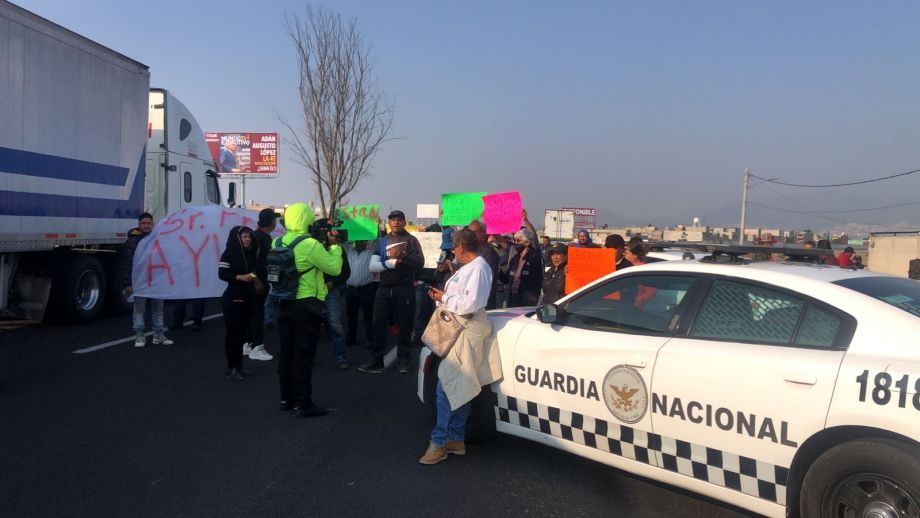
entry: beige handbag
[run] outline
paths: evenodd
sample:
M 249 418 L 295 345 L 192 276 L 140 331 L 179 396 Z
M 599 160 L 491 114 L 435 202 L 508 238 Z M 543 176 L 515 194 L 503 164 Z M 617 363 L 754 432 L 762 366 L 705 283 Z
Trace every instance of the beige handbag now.
M 433 351 L 439 357 L 445 357 L 450 350 L 454 345 L 465 326 L 461 322 L 459 317 L 444 307 L 442 306 L 435 309 L 420 340 Z

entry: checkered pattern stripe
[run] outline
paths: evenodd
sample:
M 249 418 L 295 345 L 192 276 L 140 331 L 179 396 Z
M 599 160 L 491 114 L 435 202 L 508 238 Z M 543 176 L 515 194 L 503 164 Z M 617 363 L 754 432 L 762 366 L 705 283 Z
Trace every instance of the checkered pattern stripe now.
M 735 454 L 671 438 L 556 408 L 493 393 L 496 419 L 616 455 L 661 468 L 785 506 L 788 468 L 771 464 Z

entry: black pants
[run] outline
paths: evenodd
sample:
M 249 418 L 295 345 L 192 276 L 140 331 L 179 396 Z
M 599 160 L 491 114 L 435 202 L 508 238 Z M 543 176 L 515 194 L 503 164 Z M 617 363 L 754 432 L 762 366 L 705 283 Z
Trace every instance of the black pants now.
M 382 360 L 385 353 L 389 335 L 388 330 L 391 314 L 399 328 L 399 335 L 397 343 L 397 355 L 408 359 L 415 308 L 415 291 L 413 286 L 406 286 L 392 287 L 378 286 L 375 296 L 372 323 L 374 338 L 372 353 L 375 360 Z
M 320 338 L 320 328 L 323 318 L 310 312 L 304 300 L 281 300 L 279 323 L 280 343 L 279 376 L 281 397 L 282 401 L 293 401 L 295 405 L 305 407 L 312 405 L 312 373 L 317 345 Z
M 193 322 L 200 325 L 203 319 L 205 310 L 205 299 L 201 298 L 197 299 L 187 299 L 174 301 L 173 318 L 173 329 L 180 329 L 184 326 L 186 311 L 186 306 L 188 302 L 191 302 L 192 308 L 192 318 Z
M 366 285 L 358 287 L 347 286 L 347 343 L 355 343 L 357 340 L 357 333 L 358 313 L 361 312 L 363 318 L 365 335 L 368 343 L 373 343 L 372 321 L 375 295 L 377 288 L 377 283 L 373 282 Z
M 255 296 L 251 310 L 250 322 L 246 341 L 252 344 L 252 347 L 265 344 L 263 335 L 264 327 L 265 304 L 268 294 L 267 290 L 263 293 Z
M 251 312 L 251 302 L 247 301 L 235 301 L 226 297 L 222 297 L 221 303 L 225 328 L 225 348 L 228 369 L 240 368 L 242 364 L 242 350 L 248 328 L 250 312 Z

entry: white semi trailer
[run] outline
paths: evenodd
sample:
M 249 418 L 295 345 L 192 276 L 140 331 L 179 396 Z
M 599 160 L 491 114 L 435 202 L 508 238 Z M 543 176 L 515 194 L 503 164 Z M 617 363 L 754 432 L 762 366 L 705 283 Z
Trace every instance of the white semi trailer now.
M 0 317 L 40 319 L 49 312 L 70 321 L 87 321 L 99 316 L 105 305 L 116 312 L 128 310 L 119 278 L 120 251 L 128 230 L 135 226 L 140 212 L 151 212 L 156 220 L 187 205 L 220 204 L 216 167 L 211 158 L 201 128 L 189 110 L 165 89 L 149 89 L 149 67 L 6 1 L 0 0 Z

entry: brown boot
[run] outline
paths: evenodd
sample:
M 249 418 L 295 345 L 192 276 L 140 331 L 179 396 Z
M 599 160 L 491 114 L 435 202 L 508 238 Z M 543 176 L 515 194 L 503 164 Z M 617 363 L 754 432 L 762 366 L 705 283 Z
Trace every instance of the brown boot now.
M 448 457 L 446 448 L 437 446 L 431 442 L 424 455 L 419 460 L 419 464 L 432 465 L 438 463 L 444 460 Z
M 461 455 L 465 455 L 466 451 L 465 445 L 464 441 L 453 440 L 449 440 L 446 444 L 445 450 L 448 454 Z

